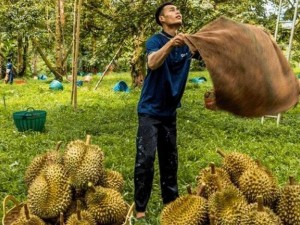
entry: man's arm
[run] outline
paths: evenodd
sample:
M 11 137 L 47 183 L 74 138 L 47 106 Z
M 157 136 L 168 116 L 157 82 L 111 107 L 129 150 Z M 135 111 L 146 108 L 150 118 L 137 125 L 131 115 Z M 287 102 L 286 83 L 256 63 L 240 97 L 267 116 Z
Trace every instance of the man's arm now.
M 162 48 L 157 51 L 153 52 L 148 55 L 148 68 L 152 70 L 154 70 L 160 67 L 163 63 L 173 48 L 174 47 L 180 46 L 184 45 L 184 40 L 183 42 L 184 34 L 181 33 L 177 35 L 164 45 Z

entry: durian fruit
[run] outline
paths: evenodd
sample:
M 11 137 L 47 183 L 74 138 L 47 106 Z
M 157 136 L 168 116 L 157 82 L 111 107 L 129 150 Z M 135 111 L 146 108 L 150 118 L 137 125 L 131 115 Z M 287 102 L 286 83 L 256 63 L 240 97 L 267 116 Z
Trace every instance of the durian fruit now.
M 86 194 L 87 211 L 90 212 L 95 219 L 97 223 L 102 224 L 122 224 L 126 218 L 128 207 L 121 194 L 117 191 L 113 189 L 109 188 L 105 188 L 101 186 L 96 186 L 96 187 L 89 183 L 89 188 Z
M 20 213 L 20 214 L 19 218 L 15 220 L 15 221 L 10 224 L 12 225 L 46 225 L 46 224 L 42 219 L 35 215 L 31 214 L 30 213 L 27 204 L 24 204 L 24 205 Z
M 257 167 L 257 165 L 255 161 L 249 156 L 248 155 L 236 152 L 226 153 L 228 154 L 223 153 L 219 148 L 217 151 L 223 158 L 223 165 L 224 169 L 228 172 L 232 181 L 235 185 L 238 185 L 238 181 L 240 177 L 246 170 L 250 168 Z
M 221 188 L 225 188 L 228 186 L 233 185 L 227 172 L 222 168 L 216 168 L 213 162 L 212 164 L 211 162 L 210 167 L 201 170 L 199 175 L 197 178 L 199 187 L 201 185 L 201 183 L 205 183 L 206 185 L 204 190 L 203 197 L 207 198 L 212 194 Z
M 253 203 L 247 206 L 246 211 L 241 220 L 240 225 L 282 225 L 282 223 L 280 219 L 270 208 L 266 207 L 264 207 L 263 202 L 263 198 L 262 196 L 258 196 L 257 201 L 257 203 Z
M 32 182 L 39 174 L 42 169 L 46 166 L 52 164 L 62 164 L 63 162 L 62 156 L 61 155 L 59 151 L 58 151 L 62 143 L 61 141 L 57 143 L 55 150 L 50 150 L 43 154 L 37 156 L 32 160 L 30 164 L 26 170 L 24 178 L 24 179 L 27 186 L 28 188 Z
M 122 192 L 124 188 L 124 179 L 122 175 L 122 174 L 117 171 L 112 170 L 108 169 L 106 169 L 102 178 L 99 183 L 99 185 L 100 185 L 107 188 L 111 188 L 116 190 L 122 193 Z
M 279 196 L 279 187 L 277 181 L 277 179 L 273 176 L 272 176 L 270 172 L 267 172 L 265 168 L 261 169 L 260 167 L 257 167 L 246 170 L 240 178 L 238 184 L 239 188 L 246 197 L 249 203 L 257 202 L 256 201 L 257 197 L 261 195 L 262 197 L 263 195 L 264 205 L 268 206 L 273 209 L 275 203 L 277 200 Z
M 68 208 L 71 202 L 72 196 L 71 192 L 71 188 L 68 182 L 65 170 L 63 166 L 58 164 L 51 164 L 44 168 L 38 176 L 32 183 L 29 188 L 28 193 L 28 205 L 31 212 L 36 215 L 44 219 L 57 218 L 60 214 L 60 212 L 65 212 Z
M 72 214 L 68 219 L 66 223 L 66 225 L 97 225 L 96 221 L 93 217 L 89 212 L 85 210 L 81 211 L 80 206 L 81 203 L 78 202 L 77 204 L 77 208 L 76 213 Z
M 209 211 L 209 215 L 213 215 L 215 219 L 215 224 L 230 225 L 235 224 L 239 224 L 242 216 L 245 212 L 245 209 L 248 204 L 246 199 L 240 191 L 234 186 L 227 186 L 227 187 L 212 194 L 209 199 L 208 202 Z
M 163 225 L 203 225 L 207 224 L 208 220 L 208 216 L 207 201 L 206 199 L 200 196 L 204 189 L 204 183 L 199 188 L 200 191 L 195 195 L 189 194 L 179 197 L 165 206 L 162 211 L 160 217 L 160 224 Z
M 276 211 L 279 216 L 284 223 L 286 225 L 300 225 L 300 185 L 296 183 L 296 182 L 294 177 L 290 177 L 289 180 L 289 184 L 282 188 L 277 207 Z
M 88 135 L 86 143 L 80 140 L 74 141 L 68 144 L 66 150 L 64 154 L 64 164 L 69 176 L 69 180 L 72 186 L 77 189 L 86 189 L 88 182 L 98 183 L 104 172 L 103 162 L 104 158 L 104 154 L 98 146 L 94 145 L 90 145 L 90 135 Z

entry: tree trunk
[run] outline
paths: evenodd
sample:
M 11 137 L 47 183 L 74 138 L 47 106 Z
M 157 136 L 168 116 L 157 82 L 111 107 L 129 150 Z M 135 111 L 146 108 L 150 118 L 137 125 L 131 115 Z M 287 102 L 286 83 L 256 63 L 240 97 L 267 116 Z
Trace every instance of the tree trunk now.
M 35 47 L 33 51 L 32 66 L 32 73 L 33 77 L 38 76 L 37 68 L 38 56 L 36 48 Z
M 56 9 L 56 30 L 55 34 L 56 46 L 56 68 L 59 73 L 63 76 L 67 73 L 66 72 L 64 68 L 64 62 L 63 64 L 64 54 L 63 35 L 64 12 L 63 7 L 63 0 L 57 0 Z M 62 77 L 59 78 L 62 79 Z
M 132 58 L 130 63 L 131 65 L 131 71 L 132 83 L 133 87 L 141 87 L 143 83 L 144 78 L 146 75 L 146 60 L 144 42 L 145 44 L 145 37 L 144 33 L 145 31 L 145 27 L 141 27 L 140 31 L 136 37 L 135 38 L 133 43 L 134 45 L 134 50 Z
M 17 72 L 17 76 L 20 76 L 20 73 L 23 62 L 23 39 L 21 35 L 19 35 L 17 39 L 17 63 L 16 70 L 17 68 L 16 74 Z
M 22 62 L 21 68 L 20 68 L 19 72 L 19 76 L 22 77 L 26 74 L 27 64 L 27 58 L 29 43 L 28 37 L 26 35 L 25 38 L 25 42 L 23 46 Z
M 4 61 L 2 57 L 0 55 L 0 78 L 1 80 L 4 76 L 2 75 L 4 74 L 2 69 L 3 67 L 3 61 Z
M 36 47 L 37 52 L 38 52 L 45 63 L 46 65 L 49 69 L 54 75 L 56 80 L 62 81 L 63 79 L 61 74 L 57 71 L 53 67 L 51 63 L 47 58 L 42 49 L 37 40 L 33 39 L 32 40 L 33 43 Z

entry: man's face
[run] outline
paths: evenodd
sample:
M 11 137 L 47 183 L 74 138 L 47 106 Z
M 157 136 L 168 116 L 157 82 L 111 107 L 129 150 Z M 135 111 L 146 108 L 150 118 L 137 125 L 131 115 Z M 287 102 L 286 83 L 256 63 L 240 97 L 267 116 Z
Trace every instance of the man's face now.
M 181 25 L 182 23 L 182 16 L 179 10 L 176 6 L 172 5 L 166 5 L 163 9 L 161 13 L 160 18 L 161 23 L 165 23 L 167 25 Z

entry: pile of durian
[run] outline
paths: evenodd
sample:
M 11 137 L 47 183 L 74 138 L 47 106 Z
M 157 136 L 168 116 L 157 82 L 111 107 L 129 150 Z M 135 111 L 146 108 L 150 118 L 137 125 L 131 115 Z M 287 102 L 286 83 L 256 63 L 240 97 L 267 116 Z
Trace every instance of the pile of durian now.
M 104 168 L 104 152 L 96 145 L 90 144 L 90 136 L 87 136 L 86 142 L 79 140 L 73 141 L 68 144 L 64 152 L 59 151 L 60 141 L 55 150 L 50 150 L 43 154 L 35 157 L 27 168 L 25 175 L 25 182 L 28 188 L 27 200 L 23 207 L 18 218 L 11 225 L 23 225 L 27 224 L 34 225 L 57 224 L 76 225 L 122 225 L 126 218 L 129 208 L 122 195 L 124 184 L 123 176 L 119 172 Z
M 260 162 L 253 159 L 248 155 L 236 152 L 224 154 L 222 151 L 218 150 L 223 159 L 222 165 L 218 168 L 212 162 L 209 167 L 202 169 L 197 177 L 197 187 L 193 188 L 189 187 L 186 195 L 181 196 L 164 207 L 160 216 L 160 224 L 163 225 L 300 225 L 300 185 L 296 183 L 294 178 L 290 177 L 288 183 L 282 187 L 279 186 L 276 177 L 265 167 Z

